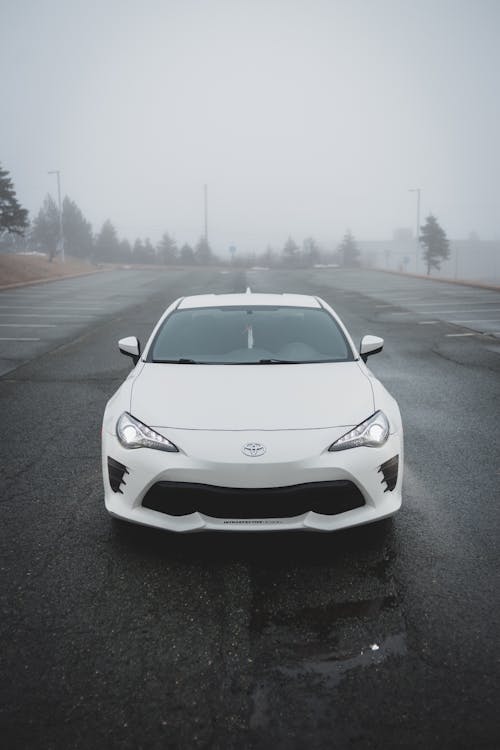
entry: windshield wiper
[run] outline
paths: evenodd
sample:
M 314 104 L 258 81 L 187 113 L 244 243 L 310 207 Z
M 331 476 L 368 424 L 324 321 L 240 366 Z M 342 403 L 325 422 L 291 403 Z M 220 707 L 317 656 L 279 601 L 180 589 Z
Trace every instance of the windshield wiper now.
M 202 364 L 195 360 L 187 358 L 181 358 L 179 359 L 154 359 L 152 363 L 163 363 L 184 364 Z
M 299 364 L 302 363 L 298 361 L 286 360 L 271 358 L 269 359 L 260 359 L 257 364 Z

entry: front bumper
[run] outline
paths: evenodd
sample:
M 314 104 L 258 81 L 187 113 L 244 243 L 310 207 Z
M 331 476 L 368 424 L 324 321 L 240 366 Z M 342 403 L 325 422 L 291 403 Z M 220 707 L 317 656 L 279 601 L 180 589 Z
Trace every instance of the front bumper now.
M 156 429 L 179 447 L 180 453 L 169 453 L 152 449 L 124 449 L 114 434 L 103 433 L 102 462 L 106 508 L 111 515 L 131 522 L 173 531 L 190 532 L 207 530 L 236 531 L 263 531 L 306 530 L 330 531 L 373 522 L 393 515 L 401 506 L 403 444 L 401 435 L 392 434 L 382 448 L 357 448 L 329 453 L 328 448 L 346 428 L 294 431 L 210 432 L 194 430 L 163 430 Z M 364 505 L 331 515 L 309 510 L 298 515 L 271 517 L 263 513 L 252 519 L 246 511 L 238 516 L 238 498 L 248 490 L 262 491 L 262 495 L 277 488 L 292 488 L 297 485 L 306 485 L 351 482 L 363 498 Z M 197 510 L 186 515 L 169 515 L 141 504 L 150 490 L 160 483 L 187 483 L 196 491 L 196 485 L 242 490 L 234 493 L 234 509 L 225 517 L 213 517 Z M 258 442 L 266 445 L 266 454 L 258 457 L 246 457 L 240 449 L 248 442 Z M 399 468 L 396 483 L 379 468 L 399 455 Z M 116 464 L 127 469 L 121 476 Z M 111 475 L 108 466 L 108 458 L 113 462 Z

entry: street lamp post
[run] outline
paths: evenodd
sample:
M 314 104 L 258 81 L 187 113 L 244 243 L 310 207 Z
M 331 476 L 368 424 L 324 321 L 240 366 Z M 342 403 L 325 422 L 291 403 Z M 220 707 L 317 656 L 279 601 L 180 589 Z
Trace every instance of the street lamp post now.
M 61 253 L 61 259 L 64 264 L 65 260 L 64 239 L 63 233 L 62 212 L 61 198 L 60 179 L 60 171 L 58 170 L 48 171 L 48 174 L 55 174 L 57 177 L 58 201 L 59 221 L 59 234 L 58 249 Z
M 415 273 L 418 269 L 418 256 L 420 248 L 419 231 L 420 233 L 420 210 L 421 192 L 421 188 L 415 188 L 408 191 L 417 193 L 417 205 L 416 228 L 416 236 L 415 259 Z

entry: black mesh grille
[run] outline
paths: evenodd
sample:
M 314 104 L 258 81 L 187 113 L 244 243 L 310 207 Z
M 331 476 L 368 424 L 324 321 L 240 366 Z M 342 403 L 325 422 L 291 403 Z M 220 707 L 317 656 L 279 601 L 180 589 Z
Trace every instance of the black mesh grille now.
M 300 515 L 311 510 L 326 515 L 336 515 L 365 505 L 364 498 L 355 485 L 348 481 L 334 481 L 330 482 L 302 484 L 288 487 L 249 489 L 230 488 L 188 483 L 162 482 L 155 484 L 148 492 L 142 502 L 142 506 L 173 516 L 182 516 L 198 511 L 209 517 L 242 519 L 249 518 L 287 518 Z
M 108 475 L 111 488 L 114 492 L 123 494 L 120 485 L 125 484 L 124 475 L 129 473 L 125 465 L 109 457 L 108 458 Z
M 380 466 L 379 471 L 382 474 L 383 478 L 381 481 L 386 483 L 386 487 L 384 491 L 385 492 L 394 490 L 397 482 L 398 476 L 399 456 L 395 456 L 384 463 Z

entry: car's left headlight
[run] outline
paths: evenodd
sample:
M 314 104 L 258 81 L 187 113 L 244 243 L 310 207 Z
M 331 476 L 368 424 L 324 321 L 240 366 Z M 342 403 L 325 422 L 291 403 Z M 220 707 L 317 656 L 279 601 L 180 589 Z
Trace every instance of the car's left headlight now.
M 329 451 L 338 451 L 361 446 L 372 447 L 379 447 L 385 444 L 388 438 L 390 429 L 388 420 L 382 411 L 378 411 L 360 424 L 342 436 L 329 447 Z
M 178 448 L 171 442 L 149 427 L 133 417 L 129 413 L 124 412 L 117 421 L 116 428 L 116 433 L 119 441 L 124 448 L 132 449 L 144 447 L 156 449 L 169 452 L 178 452 Z

